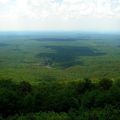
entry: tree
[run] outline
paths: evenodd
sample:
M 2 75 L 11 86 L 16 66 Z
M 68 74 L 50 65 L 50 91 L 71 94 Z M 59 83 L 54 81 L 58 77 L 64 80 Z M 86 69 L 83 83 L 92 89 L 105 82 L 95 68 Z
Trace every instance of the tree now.
M 84 93 L 88 90 L 91 90 L 93 87 L 94 86 L 90 79 L 86 78 L 85 77 L 84 81 L 78 83 L 78 85 L 77 90 L 79 94 L 83 94 Z
M 109 79 L 105 78 L 104 78 L 100 80 L 99 83 L 100 88 L 105 89 L 103 90 L 108 90 L 112 87 L 113 81 Z
M 19 105 L 18 100 L 19 102 L 19 97 L 16 91 L 15 91 L 8 89 L 4 88 L 0 88 L 0 114 L 5 117 L 9 116 L 7 115 L 12 115 L 16 113 L 17 111 L 18 113 L 19 106 L 18 108 Z
M 25 81 L 22 81 L 18 86 L 18 88 L 19 92 L 23 95 L 25 95 L 31 92 L 32 91 L 32 87 L 31 84 Z

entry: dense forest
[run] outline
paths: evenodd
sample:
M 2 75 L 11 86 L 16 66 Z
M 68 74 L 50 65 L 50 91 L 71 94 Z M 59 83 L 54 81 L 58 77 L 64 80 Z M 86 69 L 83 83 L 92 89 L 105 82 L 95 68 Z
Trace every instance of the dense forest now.
M 25 81 L 19 82 L 21 83 L 16 83 L 11 80 L 0 80 L 0 120 L 119 120 L 120 118 L 120 80 L 113 81 L 109 79 L 105 78 L 101 79 L 100 81 L 95 83 L 91 80 L 87 78 L 83 80 L 85 81 L 80 81 L 64 83 L 60 83 L 56 82 L 50 83 L 46 82 L 38 84 L 37 85 L 31 84 Z

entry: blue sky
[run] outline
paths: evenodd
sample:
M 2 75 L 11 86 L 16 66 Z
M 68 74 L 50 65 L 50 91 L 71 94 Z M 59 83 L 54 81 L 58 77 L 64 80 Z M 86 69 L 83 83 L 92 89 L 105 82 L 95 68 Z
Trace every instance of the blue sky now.
M 0 0 L 0 30 L 29 30 L 70 30 L 91 31 L 103 31 L 101 32 L 108 31 L 120 31 L 120 0 Z

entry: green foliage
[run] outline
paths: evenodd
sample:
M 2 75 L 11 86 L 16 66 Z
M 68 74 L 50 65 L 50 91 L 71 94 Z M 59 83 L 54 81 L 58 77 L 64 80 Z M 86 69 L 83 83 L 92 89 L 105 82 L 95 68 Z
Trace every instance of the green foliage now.
M 113 81 L 112 80 L 105 78 L 104 78 L 99 81 L 99 85 L 102 89 L 106 90 L 110 89 L 111 85 L 112 87 Z
M 30 84 L 27 82 L 25 81 L 24 81 L 20 82 L 20 84 L 18 85 L 18 89 L 21 94 L 27 94 L 31 92 L 32 90 L 32 88 L 31 84 Z
M 112 106 L 105 106 L 105 108 L 101 111 L 99 115 L 100 119 L 101 120 L 119 120 L 120 118 L 120 110 L 118 109 L 114 109 L 114 107 Z
M 70 117 L 70 115 L 69 117 L 67 113 L 59 113 L 51 112 L 43 113 L 45 112 L 41 112 L 34 114 L 30 114 L 18 116 L 11 117 L 6 120 L 72 120 Z
M 24 81 L 18 84 L 8 80 L 4 81 L 0 83 L 0 112 L 1 120 L 118 120 L 118 118 L 120 111 L 120 87 L 116 83 L 112 84 L 107 84 L 106 86 L 106 81 L 107 81 L 111 82 L 109 80 L 105 80 L 101 82 L 103 84 L 93 83 L 89 79 L 85 79 L 83 82 L 61 83 L 56 82 L 52 83 L 42 83 L 38 85 L 32 85 L 29 83 Z M 104 87 L 100 86 L 104 84 Z
M 114 82 L 116 86 L 120 87 L 120 79 L 116 79 L 118 80 L 114 80 L 116 81 Z
M 15 90 L 16 89 L 16 85 L 15 82 L 14 82 L 10 79 L 2 79 L 4 80 L 0 80 L 0 88 L 6 88 L 11 90 Z
M 1 115 L 6 116 L 10 115 L 15 114 L 17 109 L 18 109 L 19 105 L 19 97 L 17 93 L 16 92 L 16 91 L 11 90 L 4 88 L 0 88 L 0 113 Z
M 77 90 L 79 94 L 85 93 L 86 91 L 91 90 L 94 86 L 94 85 L 90 79 L 86 78 L 85 77 L 84 81 L 80 82 L 82 81 L 79 82 L 77 86 Z

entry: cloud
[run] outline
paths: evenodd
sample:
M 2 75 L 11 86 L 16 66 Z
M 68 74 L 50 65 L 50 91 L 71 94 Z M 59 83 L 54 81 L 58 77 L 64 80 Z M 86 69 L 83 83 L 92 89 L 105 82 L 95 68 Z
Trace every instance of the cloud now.
M 0 0 L 0 5 L 8 4 L 10 1 L 11 0 Z
M 24 16 L 34 19 L 43 19 L 52 16 L 58 16 L 64 19 L 68 19 L 72 18 L 77 19 L 81 18 L 81 16 L 87 16 L 104 17 L 109 17 L 113 16 L 116 17 L 120 17 L 119 13 L 120 11 L 120 0 L 16 0 L 13 2 L 12 2 L 13 0 L 0 0 L 0 5 L 4 6 L 2 7 L 8 9 L 8 13 L 10 11 L 15 14 L 16 14 L 17 17 L 17 13 L 18 14 L 23 17 L 26 17 Z M 7 6 L 13 6 L 11 7 L 5 7 Z M 4 12 L 3 10 L 3 14 L 5 14 Z M 14 6 L 11 5 L 14 4 Z
M 119 15 L 120 9 L 120 4 L 118 4 L 120 1 L 118 0 L 114 1 L 108 0 L 73 0 L 75 1 L 71 0 L 64 0 L 63 3 L 60 8 L 62 12 L 62 14 L 63 14 L 69 17 L 78 18 L 78 19 L 82 17 L 80 16 L 86 16 L 84 15 L 88 16 L 103 17 L 112 17 L 112 16 L 116 17 L 120 17 L 120 13 Z M 113 6 L 114 3 L 114 8 Z
M 70 27 L 72 23 L 74 28 L 74 26 L 78 27 L 76 26 L 76 22 L 77 20 L 77 24 L 82 24 L 79 22 L 83 21 L 81 22 L 85 24 L 88 22 L 89 24 L 89 21 L 95 23 L 93 22 L 98 19 L 99 23 L 101 19 L 105 19 L 114 21 L 114 23 L 120 19 L 120 0 L 0 0 L 0 26 L 2 25 L 4 28 L 6 22 L 6 25 L 10 24 L 14 25 L 14 23 L 16 23 L 15 25 L 20 27 L 20 25 L 22 26 L 26 26 L 26 27 L 30 26 L 34 27 L 39 26 L 39 27 L 44 25 L 45 26 L 51 27 L 54 23 L 56 26 L 56 27 L 60 25 L 60 26 L 67 27 L 64 25 L 68 24 Z M 2 24 L 2 23 L 4 23 L 4 27 Z M 96 24 L 98 23 L 96 22 L 95 22 Z

